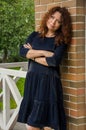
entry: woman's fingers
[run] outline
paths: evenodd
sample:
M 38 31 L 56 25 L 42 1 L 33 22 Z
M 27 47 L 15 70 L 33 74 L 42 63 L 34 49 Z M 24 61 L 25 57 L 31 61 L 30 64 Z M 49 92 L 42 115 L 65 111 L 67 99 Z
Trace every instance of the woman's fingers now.
M 28 42 L 27 44 L 31 49 L 32 47 Z
M 23 45 L 25 48 L 32 49 L 32 46 L 28 43 Z

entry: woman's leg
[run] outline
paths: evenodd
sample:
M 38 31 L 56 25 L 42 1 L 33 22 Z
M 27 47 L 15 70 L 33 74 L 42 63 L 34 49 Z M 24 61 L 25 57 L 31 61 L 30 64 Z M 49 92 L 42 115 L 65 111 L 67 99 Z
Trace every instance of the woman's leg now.
M 41 129 L 36 127 L 30 126 L 26 124 L 26 126 L 27 130 L 39 130 Z

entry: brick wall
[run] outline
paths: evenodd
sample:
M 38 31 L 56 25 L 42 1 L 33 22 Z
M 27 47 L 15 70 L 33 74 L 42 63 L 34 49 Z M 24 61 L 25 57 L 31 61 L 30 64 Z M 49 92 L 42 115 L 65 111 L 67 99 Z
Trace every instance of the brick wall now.
M 36 30 L 39 25 L 40 21 L 40 20 L 42 16 L 49 8 L 57 5 L 64 6 L 68 8 L 70 13 L 71 13 L 73 30 L 72 44 L 71 45 L 68 49 L 67 55 L 66 53 L 63 63 L 62 61 L 62 64 L 61 68 L 62 74 L 62 81 L 64 93 L 64 104 L 67 117 L 68 126 L 68 130 L 86 130 L 86 119 L 85 100 L 85 0 L 34 0 L 35 4 L 35 16 Z

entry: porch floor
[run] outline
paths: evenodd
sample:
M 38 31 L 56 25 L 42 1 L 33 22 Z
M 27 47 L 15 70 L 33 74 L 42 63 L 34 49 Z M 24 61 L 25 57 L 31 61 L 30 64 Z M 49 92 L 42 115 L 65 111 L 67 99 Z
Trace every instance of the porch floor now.
M 12 129 L 9 130 L 26 130 L 26 128 L 24 124 L 20 123 L 16 123 L 15 127 Z M 1 128 L 0 130 L 2 130 Z
M 16 124 L 13 130 L 26 130 L 26 126 L 24 124 L 20 123 L 16 123 Z

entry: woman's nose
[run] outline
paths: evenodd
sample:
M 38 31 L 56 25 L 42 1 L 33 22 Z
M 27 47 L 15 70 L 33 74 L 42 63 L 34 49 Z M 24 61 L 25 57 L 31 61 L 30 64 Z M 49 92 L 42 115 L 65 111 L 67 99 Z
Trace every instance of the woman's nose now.
M 54 25 L 55 24 L 55 20 L 52 20 L 52 24 Z

